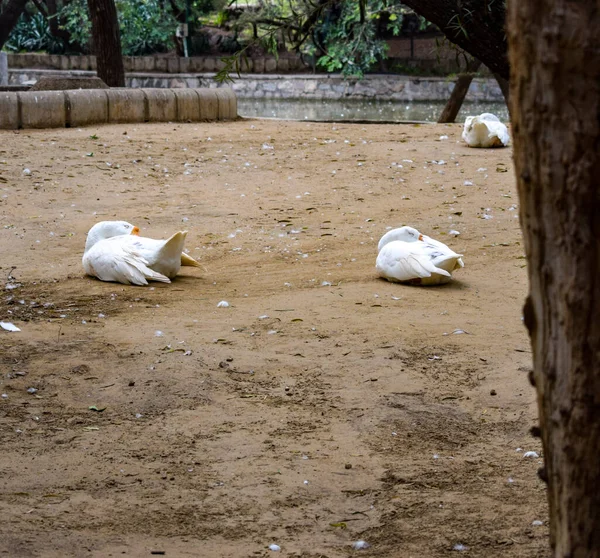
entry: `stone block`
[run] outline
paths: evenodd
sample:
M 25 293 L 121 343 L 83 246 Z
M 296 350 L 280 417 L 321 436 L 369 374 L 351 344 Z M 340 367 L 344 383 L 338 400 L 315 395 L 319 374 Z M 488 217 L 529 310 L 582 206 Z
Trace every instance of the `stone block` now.
M 69 56 L 69 61 L 70 69 L 73 70 L 78 70 L 87 69 L 82 67 L 82 56 L 76 55 L 73 55 Z
M 65 91 L 66 103 L 66 127 L 75 127 L 108 122 L 108 98 L 106 89 L 94 89 L 82 90 L 71 90 Z
M 31 89 L 31 91 L 54 91 L 74 89 L 108 89 L 108 87 L 98 76 L 86 77 L 72 77 L 70 76 L 64 77 L 60 74 L 55 76 L 42 76 Z
M 167 73 L 168 67 L 167 59 L 164 57 L 154 57 L 154 62 L 155 70 L 158 72 Z
M 62 60 L 64 57 L 60 55 L 48 55 L 47 57 L 48 61 L 47 63 L 51 68 L 56 69 L 63 69 L 62 66 Z
M 20 64 L 20 57 L 18 54 L 12 53 L 6 53 L 7 55 L 7 60 L 9 68 L 18 69 L 23 68 Z
M 4 86 L 8 85 L 8 57 L 6 52 L 0 52 L 0 86 Z
M 18 100 L 17 93 L 13 92 L 0 92 L 0 129 L 17 129 L 19 126 L 19 121 Z
M 200 57 L 192 57 L 187 59 L 188 63 L 188 72 L 191 73 L 201 72 L 204 71 L 204 59 Z
M 24 53 L 26 54 L 19 55 L 21 58 L 21 67 L 31 69 L 29 68 L 34 68 L 38 69 L 51 67 L 49 65 L 49 56 L 45 54 Z
M 205 59 L 204 57 L 203 70 L 205 72 L 211 72 L 215 71 L 216 63 L 215 64 L 216 61 L 214 57 L 206 57 Z
M 131 72 L 141 72 L 145 71 L 144 62 L 144 57 L 137 56 L 133 56 L 130 58 L 131 62 Z
M 187 77 L 183 80 L 185 84 L 186 89 L 187 88 L 197 88 L 199 87 L 198 83 L 198 79 L 195 77 Z
M 90 57 L 89 55 L 89 70 L 96 71 L 97 69 L 97 63 L 96 56 L 91 55 Z
M 237 118 L 237 99 L 234 91 L 230 88 L 217 88 L 215 91 L 218 101 L 218 107 L 217 120 L 232 120 Z
M 200 120 L 214 121 L 218 119 L 219 111 L 219 99 L 216 92 L 216 89 L 203 88 L 195 90 L 199 98 L 200 116 Z
M 175 93 L 169 89 L 152 89 L 143 89 L 146 99 L 146 105 L 147 111 L 145 120 L 151 122 L 165 122 L 177 120 L 177 101 Z
M 273 58 L 267 58 L 265 61 L 265 73 L 273 73 L 276 71 L 277 67 L 277 61 Z
M 288 58 L 280 57 L 277 61 L 277 71 L 280 72 L 288 72 L 290 68 L 289 67 L 289 60 Z
M 265 58 L 258 58 L 254 59 L 254 65 L 253 63 L 255 73 L 264 73 L 265 71 Z
M 21 109 L 21 120 L 20 124 L 22 128 L 50 128 L 65 127 L 66 122 L 65 95 L 63 91 L 49 91 L 31 92 L 24 92 L 18 93 Z
M 193 89 L 171 89 L 175 96 L 177 109 L 177 115 L 176 120 L 180 122 L 195 122 L 201 120 L 201 112 L 200 101 L 198 95 L 197 90 Z
M 191 58 L 179 58 L 179 72 L 182 73 L 189 73 L 191 64 L 190 62 Z
M 133 71 L 133 63 L 132 56 L 122 56 L 124 71 L 129 72 Z
M 240 72 L 245 73 L 252 73 L 253 71 L 253 64 L 254 60 L 251 58 L 242 58 L 240 62 Z
M 143 62 L 143 71 L 148 72 L 152 72 L 156 70 L 157 69 L 156 64 L 156 58 L 153 56 L 144 56 L 143 58 L 142 56 Z
M 167 58 L 167 72 L 170 73 L 179 73 L 180 71 L 180 61 L 179 57 L 169 57 L 171 58 Z
M 141 89 L 112 88 L 106 91 L 108 98 L 108 123 L 119 123 L 142 122 L 145 120 L 145 95 Z
M 295 71 L 304 69 L 306 66 L 302 61 L 300 57 L 291 57 L 293 58 L 289 58 L 289 70 L 291 71 Z
M 91 60 L 89 55 L 81 55 L 79 56 L 72 56 L 72 69 L 80 70 L 85 71 L 89 71 L 91 68 Z

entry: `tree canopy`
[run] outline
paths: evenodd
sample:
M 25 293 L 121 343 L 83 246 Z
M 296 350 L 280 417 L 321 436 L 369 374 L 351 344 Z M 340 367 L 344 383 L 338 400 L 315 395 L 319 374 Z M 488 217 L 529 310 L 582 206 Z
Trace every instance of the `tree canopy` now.
M 444 33 L 448 40 L 485 64 L 497 75 L 508 78 L 508 68 L 504 28 L 505 4 L 503 0 L 317 0 L 262 0 L 240 4 L 234 0 L 189 0 L 190 11 L 186 13 L 186 0 L 115 0 L 121 32 L 121 46 L 124 55 L 140 55 L 177 49 L 182 53 L 181 45 L 176 37 L 177 24 L 187 21 L 191 23 L 193 55 L 208 50 L 209 39 L 203 34 L 202 25 L 214 25 L 228 29 L 233 35 L 228 46 L 223 42 L 221 52 L 239 52 L 237 56 L 230 57 L 224 75 L 240 68 L 244 56 L 257 45 L 274 53 L 288 49 L 298 51 L 323 71 L 336 71 L 357 76 L 375 67 L 386 55 L 386 39 L 403 34 L 410 35 L 436 27 Z M 54 53 L 91 51 L 91 28 L 87 0 L 0 0 L 0 38 L 3 27 L 15 27 L 5 47 L 16 52 L 45 50 Z
M 397 35 L 403 30 L 427 27 L 428 22 L 437 26 L 450 42 L 485 64 L 496 75 L 507 80 L 509 76 L 506 38 L 504 28 L 506 8 L 504 1 L 498 0 L 378 0 L 296 0 L 292 2 L 281 0 L 262 0 L 254 10 L 248 10 L 239 20 L 239 26 L 252 25 L 255 40 L 261 41 L 274 51 L 280 41 L 300 53 L 317 56 L 317 64 L 330 71 L 341 71 L 347 74 L 361 75 L 385 54 L 385 34 Z M 221 77 L 241 67 L 240 57 L 231 57 Z

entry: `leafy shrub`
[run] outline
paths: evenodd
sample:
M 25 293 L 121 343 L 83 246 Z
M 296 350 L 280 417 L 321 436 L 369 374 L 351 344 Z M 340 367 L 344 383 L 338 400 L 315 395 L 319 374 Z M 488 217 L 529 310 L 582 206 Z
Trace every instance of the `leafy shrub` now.
M 170 11 L 165 9 L 161 0 L 116 0 L 120 26 L 122 50 L 124 55 L 141 55 L 167 51 L 174 47 L 174 37 L 177 26 L 177 22 Z M 41 13 L 37 12 L 32 15 L 26 14 L 22 15 L 6 43 L 6 49 L 14 51 L 46 51 L 50 53 L 61 53 L 65 51 L 64 43 L 51 35 L 47 21 Z M 91 43 L 91 24 L 86 0 L 74 0 L 63 5 L 57 17 L 61 23 L 60 27 L 69 33 L 74 44 L 81 45 L 82 49 L 89 51 Z
M 157 52 L 165 52 L 174 47 L 174 36 L 178 24 L 171 12 L 163 10 L 161 0 L 117 0 L 117 5 L 121 34 L 121 42 L 124 55 L 142 55 Z
M 5 48 L 10 51 L 17 52 L 47 51 L 52 54 L 59 54 L 64 52 L 65 48 L 63 42 L 59 39 L 51 35 L 47 21 L 41 13 L 36 13 L 32 15 L 23 12 L 5 44 Z

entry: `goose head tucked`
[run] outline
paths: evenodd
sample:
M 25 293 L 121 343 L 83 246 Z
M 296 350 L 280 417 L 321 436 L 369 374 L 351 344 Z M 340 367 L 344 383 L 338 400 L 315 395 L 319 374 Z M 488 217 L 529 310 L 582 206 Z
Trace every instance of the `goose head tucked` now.
M 423 241 L 423 235 L 419 231 L 412 227 L 408 226 L 404 226 L 388 231 L 380 240 L 378 246 L 378 252 L 386 244 L 393 241 L 414 242 Z
M 98 242 L 105 239 L 117 236 L 133 234 L 134 235 L 139 235 L 139 228 L 125 221 L 103 221 L 96 224 L 89 230 L 86 241 L 85 252 Z

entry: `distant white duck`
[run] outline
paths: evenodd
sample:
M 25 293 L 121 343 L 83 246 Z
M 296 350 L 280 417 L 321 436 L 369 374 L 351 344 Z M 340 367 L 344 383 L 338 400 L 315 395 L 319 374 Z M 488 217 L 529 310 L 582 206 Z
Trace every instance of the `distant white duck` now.
M 466 118 L 462 135 L 462 139 L 471 147 L 503 147 L 509 144 L 510 138 L 507 127 L 494 114 L 488 113 L 484 113 L 478 116 L 470 116 Z
M 166 240 L 157 240 L 139 236 L 139 228 L 124 221 L 104 221 L 96 224 L 89 230 L 82 262 L 85 272 L 101 280 L 138 285 L 147 285 L 149 280 L 170 283 L 182 265 L 187 266 L 202 267 L 199 263 L 182 251 L 187 231 L 176 233 Z
M 452 279 L 451 272 L 464 266 L 462 259 L 462 254 L 457 254 L 444 244 L 421 233 L 412 227 L 406 226 L 386 232 L 379 241 L 376 268 L 380 276 L 392 282 L 405 282 L 421 285 L 434 285 L 447 283 Z

